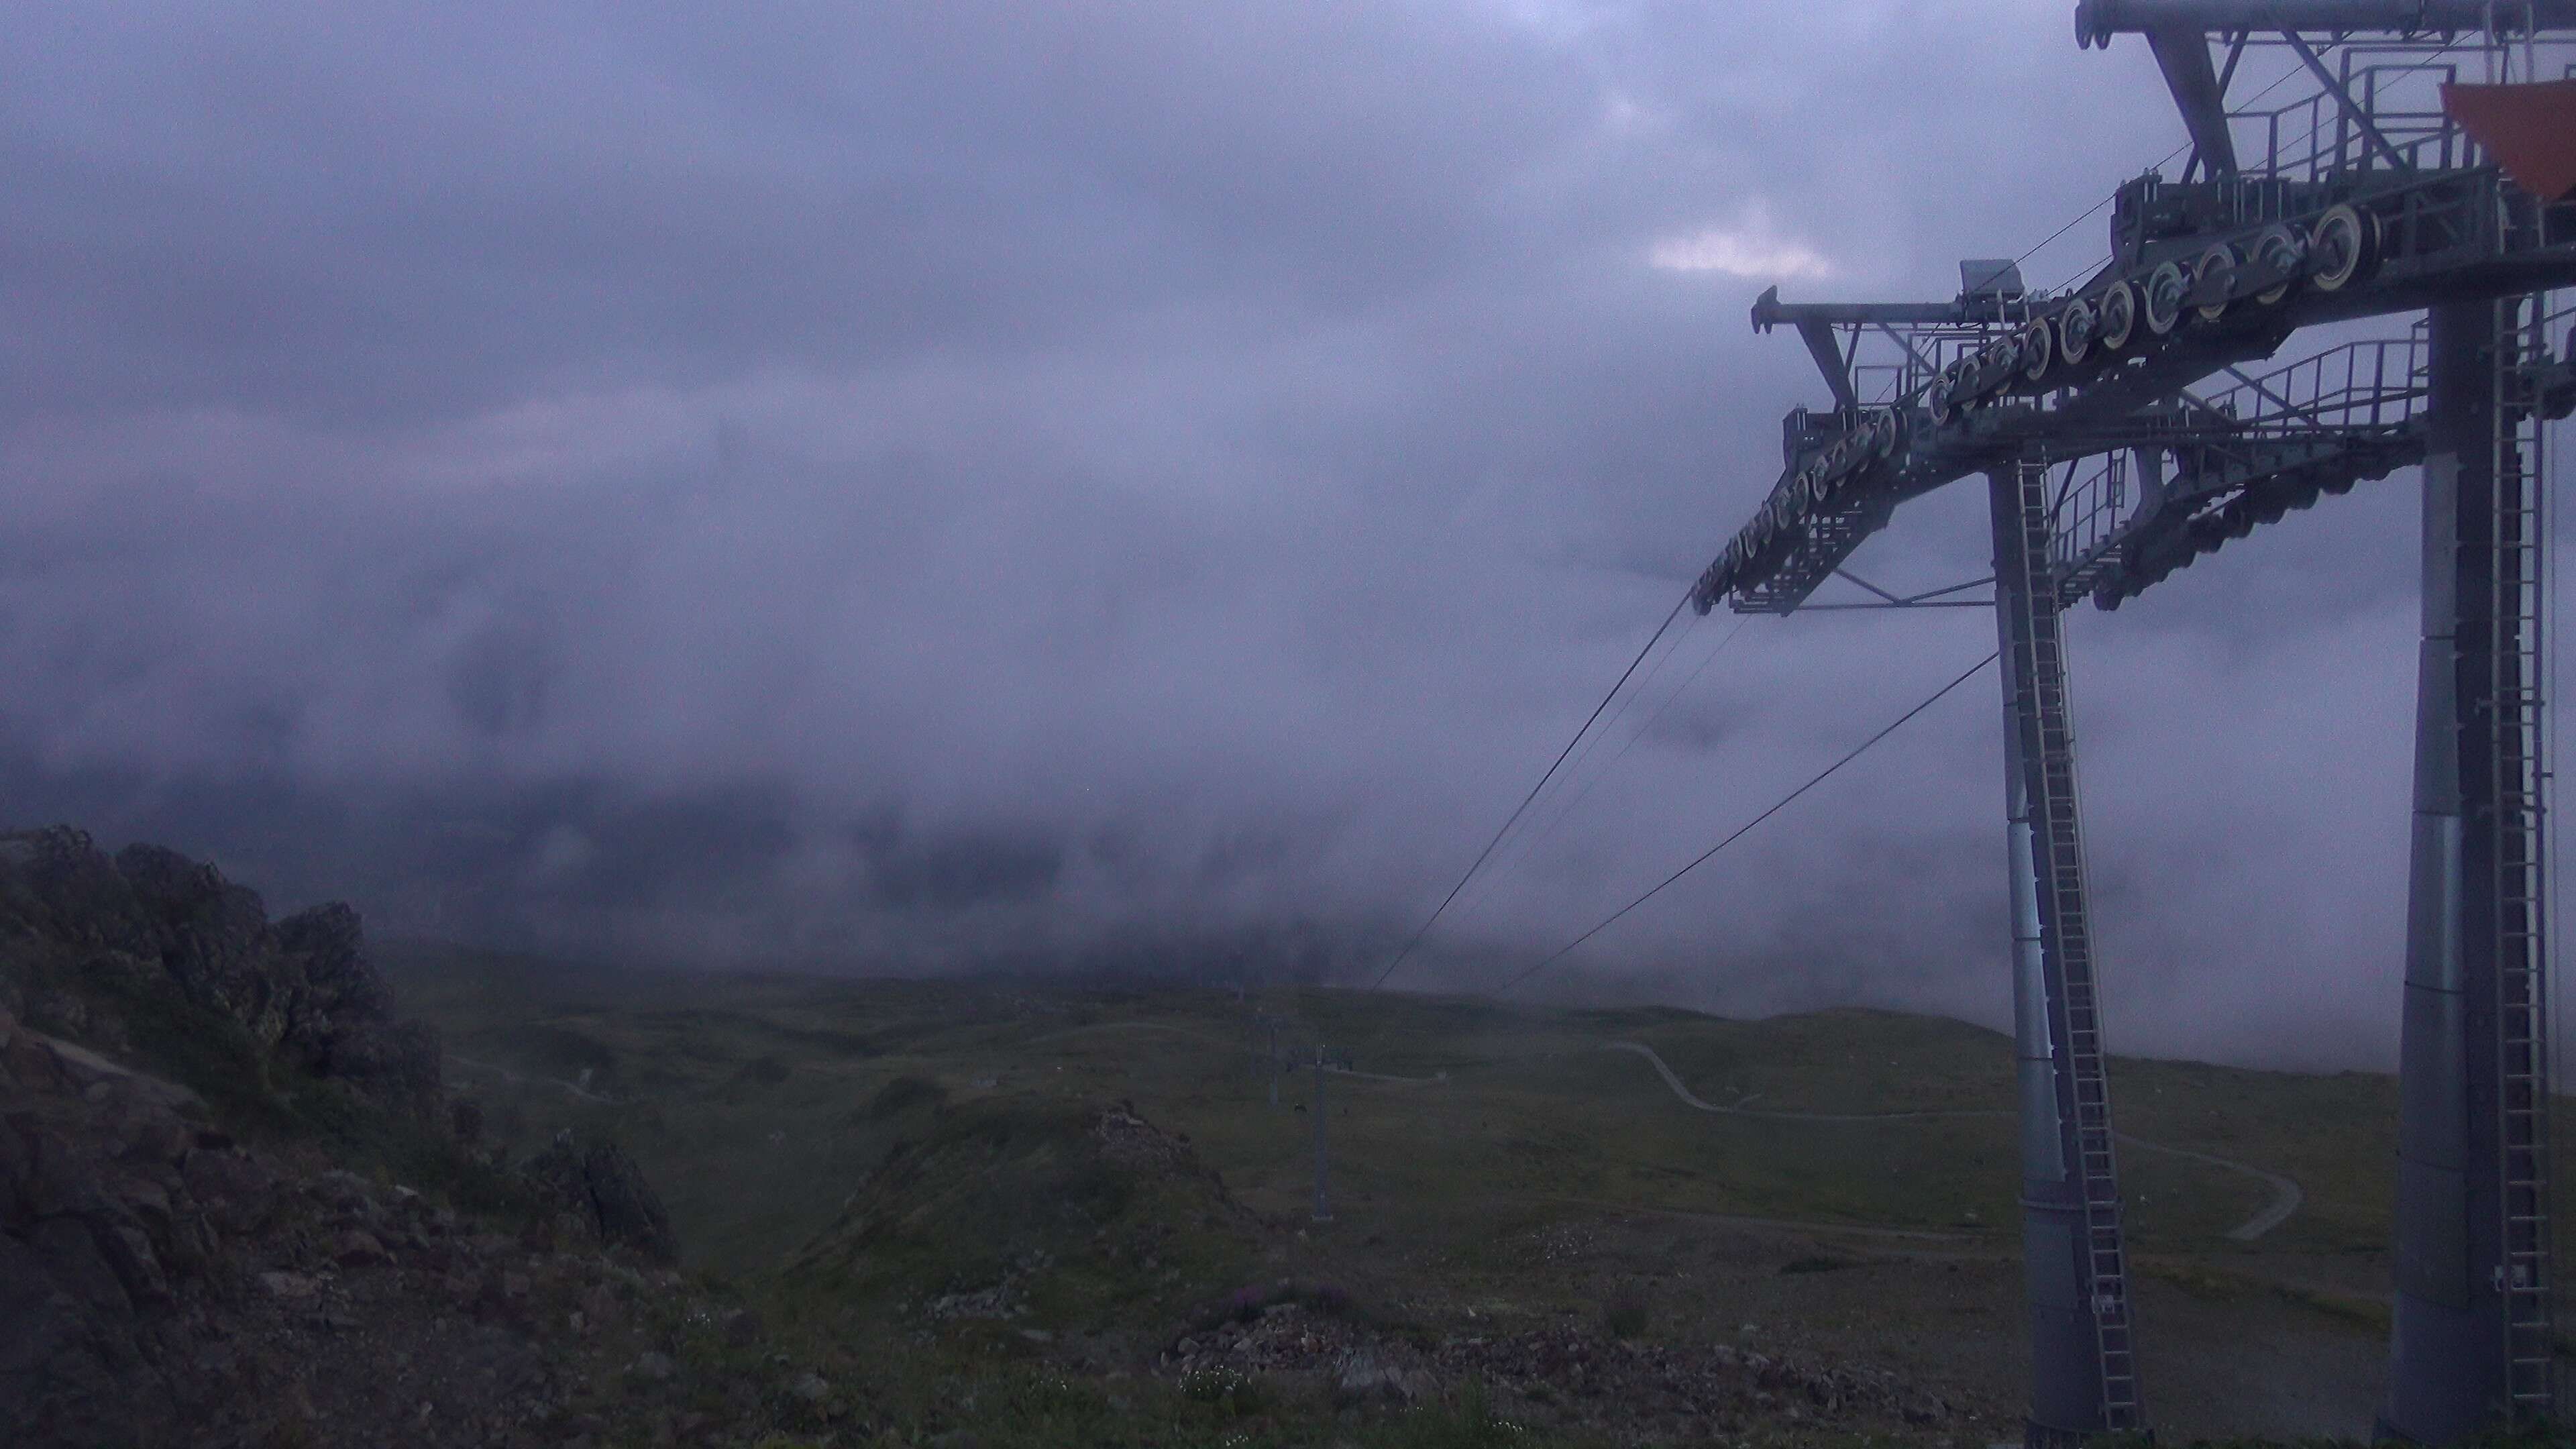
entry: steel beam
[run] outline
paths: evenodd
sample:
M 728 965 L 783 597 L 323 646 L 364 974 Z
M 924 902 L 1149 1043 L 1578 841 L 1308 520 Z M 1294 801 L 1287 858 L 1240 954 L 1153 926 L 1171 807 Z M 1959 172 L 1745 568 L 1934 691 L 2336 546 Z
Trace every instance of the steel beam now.
M 2517 0 L 2499 5 L 2488 0 L 2080 0 L 2074 17 L 2079 46 L 2107 45 L 2113 35 L 2195 27 L 2204 34 L 2240 31 L 2300 31 L 2318 33 L 2373 31 L 2406 34 L 2481 31 L 2493 22 L 2509 27 L 2527 17 L 2543 31 L 2576 27 L 2576 0 Z
M 1836 338 L 1832 324 L 1812 319 L 1798 321 L 1797 330 L 1833 394 L 1837 407 L 1846 410 L 1857 408 L 1860 404 L 1850 375 L 1850 360 L 1844 354 Z
M 2389 141 L 2379 129 L 2369 109 L 2353 99 L 2341 81 L 2326 67 L 2314 48 L 2293 31 L 2285 31 L 2282 37 L 2324 89 L 2337 103 L 2341 113 L 2395 170 L 2405 172 L 2414 171 L 2413 163 Z
M 1758 296 L 1750 312 L 1755 331 L 1766 332 L 1776 325 L 1813 322 L 1837 325 L 1963 325 L 1975 319 L 1958 303 L 1853 302 L 1849 303 L 1783 303 L 1779 299 L 1776 284 Z
M 2239 170 L 2225 108 L 2224 86 L 2211 60 L 2205 32 L 2193 27 L 2157 27 L 2146 32 L 2150 47 L 2183 120 L 2204 176 L 2231 177 Z

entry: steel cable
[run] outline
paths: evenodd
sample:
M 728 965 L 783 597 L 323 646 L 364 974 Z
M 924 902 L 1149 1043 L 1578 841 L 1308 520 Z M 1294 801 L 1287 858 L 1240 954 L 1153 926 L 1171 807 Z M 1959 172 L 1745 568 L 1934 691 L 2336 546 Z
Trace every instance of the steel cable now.
M 1371 990 L 1380 989 L 1405 961 L 1530 806 L 1554 776 L 1688 604 L 1692 594 L 1687 590 L 1563 749 L 1436 908 L 1371 985 Z
M 1998 650 L 1969 668 L 1700 855 L 1562 947 L 1505 983 L 1496 994 L 1507 993 L 1565 956 L 1721 852 L 1890 735 L 1998 659 Z

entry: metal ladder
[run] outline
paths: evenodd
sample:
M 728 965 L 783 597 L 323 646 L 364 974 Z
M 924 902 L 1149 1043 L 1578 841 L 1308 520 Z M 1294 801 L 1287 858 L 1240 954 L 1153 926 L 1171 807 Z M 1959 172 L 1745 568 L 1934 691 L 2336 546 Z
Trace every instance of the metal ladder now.
M 2140 1416 L 2119 1194 L 2086 901 L 2071 719 L 2058 597 L 2051 576 L 2051 513 L 2047 467 L 2030 462 L 2016 467 L 2024 578 L 2019 594 L 2031 612 L 2018 636 L 2017 674 L 2028 696 L 2027 716 L 2035 721 L 2037 778 L 2029 803 L 2042 872 L 2044 959 L 2064 1015 L 2067 1051 L 2063 1067 L 2072 1088 L 2077 1179 L 2083 1202 L 2088 1288 L 2102 1371 L 2102 1405 L 2107 1428 L 2118 1432 L 2138 1427 Z
M 2501 1257 L 2495 1286 L 2502 1297 L 2508 1418 L 2519 1425 L 2549 1415 L 2556 1402 L 2551 1291 L 2554 1263 L 2550 1217 L 2549 1052 L 2547 993 L 2545 826 L 2549 777 L 2543 757 L 2546 582 L 2545 492 L 2540 464 L 2545 425 L 2540 409 L 2539 365 L 2545 361 L 2543 296 L 2498 301 L 2491 353 L 2495 393 L 2493 455 L 2491 664 L 2496 912 L 2497 1143 L 2500 1154 Z

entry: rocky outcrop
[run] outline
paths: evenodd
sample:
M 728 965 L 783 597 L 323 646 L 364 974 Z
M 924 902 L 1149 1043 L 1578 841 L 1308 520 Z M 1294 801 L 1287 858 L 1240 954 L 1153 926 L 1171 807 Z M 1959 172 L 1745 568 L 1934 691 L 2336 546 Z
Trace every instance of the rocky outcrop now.
M 498 1233 L 408 1188 L 241 1147 L 209 1124 L 194 1094 L 0 1015 L 0 1443 L 15 1449 L 140 1449 L 297 1444 L 550 1445 L 581 1441 L 646 1442 L 667 1405 L 638 1399 L 620 1380 L 620 1366 L 676 1346 L 679 1325 L 715 1320 L 720 1306 L 685 1300 L 677 1273 L 643 1271 L 596 1252 L 539 1251 L 527 1235 Z M 796 1399 L 791 1365 L 751 1384 L 725 1443 L 820 1424 L 838 1406 Z
M 435 1033 L 421 1023 L 394 1020 L 382 980 L 365 958 L 361 922 L 354 909 L 334 902 L 313 908 L 277 923 L 275 937 L 300 1001 L 281 1046 L 304 1070 L 346 1082 L 355 1089 L 420 1121 L 435 1122 L 443 1111 L 440 1050 Z
M 429 1027 L 394 1019 L 385 986 L 365 956 L 360 918 L 347 905 L 324 905 L 271 924 L 258 893 L 226 879 L 216 868 L 154 845 L 130 845 L 110 860 L 84 832 L 60 826 L 0 835 L 0 1006 L 49 1030 L 113 1047 L 125 1038 L 116 1007 L 83 985 L 168 993 L 239 1028 L 254 1050 L 285 1069 L 331 1079 L 417 1122 L 436 1127 L 445 1121 L 438 1043 Z
M 262 1047 L 275 1047 L 295 1022 L 304 998 L 303 982 L 279 960 L 278 942 L 258 893 L 226 880 L 213 865 L 196 862 L 157 845 L 132 845 L 115 856 L 115 871 L 130 889 L 130 913 L 139 920 L 149 949 L 141 954 L 156 960 L 190 1001 L 238 1021 Z
M 688 1383 L 639 1406 L 619 1366 L 676 1347 L 679 1324 L 710 1320 L 710 1305 L 681 1303 L 676 1241 L 658 1196 L 614 1142 L 564 1143 L 515 1175 L 450 1134 L 462 1118 L 444 1096 L 435 1034 L 395 1017 L 354 910 L 331 904 L 271 922 L 258 895 L 209 866 L 157 847 L 133 846 L 110 858 L 77 829 L 0 833 L 0 1444 L 16 1449 L 362 1443 L 461 1445 L 643 1442 L 659 1432 L 620 1416 L 640 1407 L 668 1419 Z M 807 1396 L 784 1367 L 777 1382 L 733 1385 L 734 1440 L 819 1426 L 843 1409 L 829 1393 Z M 452 1206 L 389 1180 L 396 1160 L 460 1195 Z M 461 1217 L 467 1184 L 485 1220 Z
M 199 1406 L 149 1366 L 157 1350 L 178 1350 L 186 1337 L 166 1323 L 175 1282 L 203 1272 L 216 1253 L 209 1215 L 190 1185 L 189 1160 L 205 1155 L 194 1176 L 221 1196 L 226 1211 L 253 1222 L 265 1214 L 264 1184 L 241 1181 L 215 1160 L 228 1146 L 181 1114 L 195 1105 L 190 1094 L 26 1030 L 0 1012 L 0 1405 L 18 1406 L 35 1438 L 98 1444 L 134 1442 L 147 1422 L 175 1424 Z
M 581 1144 L 567 1131 L 521 1170 L 547 1194 L 576 1235 L 604 1246 L 628 1248 L 650 1261 L 667 1265 L 678 1261 L 678 1242 L 660 1199 L 633 1160 L 613 1141 L 602 1139 Z

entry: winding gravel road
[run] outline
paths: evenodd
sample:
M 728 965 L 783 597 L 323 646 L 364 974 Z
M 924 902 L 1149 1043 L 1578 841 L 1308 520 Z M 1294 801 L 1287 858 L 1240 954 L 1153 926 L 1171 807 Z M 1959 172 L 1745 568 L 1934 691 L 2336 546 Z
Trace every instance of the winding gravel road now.
M 576 1098 L 603 1105 L 624 1105 L 623 1100 L 598 1094 L 575 1082 L 555 1077 L 523 1073 L 499 1064 L 485 1062 L 447 1053 L 444 1058 L 451 1063 L 494 1074 L 513 1084 L 533 1083 L 559 1087 Z
M 1707 1102 L 1691 1092 L 1669 1065 L 1649 1045 L 1631 1041 L 1606 1043 L 1607 1048 L 1643 1057 L 1684 1104 L 1707 1113 L 1770 1120 L 1855 1123 L 1870 1123 L 1941 1118 L 2011 1118 L 2015 1113 L 1999 1110 L 1914 1111 L 1854 1114 L 1805 1113 L 1728 1107 Z M 2287 1221 L 2303 1203 L 2303 1192 L 2292 1179 L 2252 1165 L 2196 1151 L 2159 1144 L 2124 1133 L 2113 1134 L 2126 1145 L 2243 1174 L 2264 1182 L 2274 1194 L 2270 1203 L 2258 1214 L 2228 1231 L 2227 1238 L 2240 1242 L 2253 1242 Z

